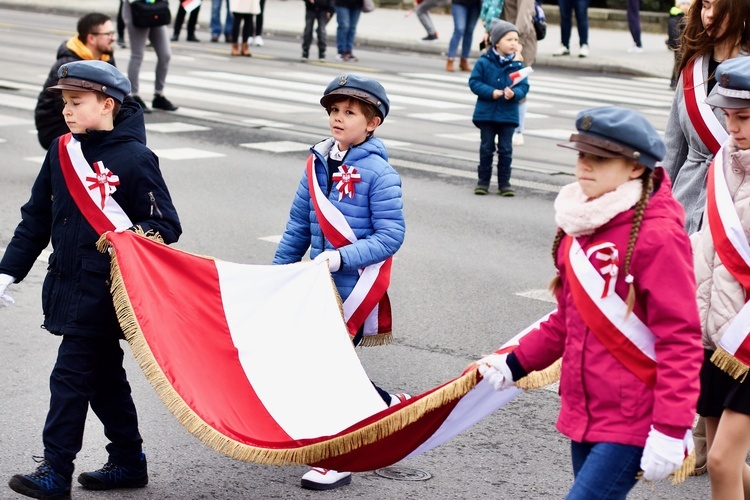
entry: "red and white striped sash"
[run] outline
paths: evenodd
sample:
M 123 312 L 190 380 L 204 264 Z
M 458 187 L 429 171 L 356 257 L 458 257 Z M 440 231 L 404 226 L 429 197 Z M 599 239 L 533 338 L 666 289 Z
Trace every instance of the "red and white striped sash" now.
M 359 270 L 360 276 L 354 288 L 343 304 L 344 318 L 351 336 L 355 335 L 364 324 L 364 336 L 371 336 L 381 334 L 390 334 L 392 329 L 391 309 L 387 291 L 390 281 L 392 256 L 384 261 L 371 265 Z M 306 166 L 309 191 L 322 232 L 336 249 L 357 241 L 355 234 L 342 213 L 333 205 L 320 188 L 314 168 L 314 157 L 310 154 Z
M 707 199 L 706 212 L 715 249 L 721 262 L 745 290 L 746 300 L 750 295 L 750 245 L 748 241 L 727 186 L 724 168 L 724 148 L 722 148 L 715 157 L 709 169 L 707 181 Z M 730 359 L 720 353 L 717 359 L 724 357 L 724 361 L 715 363 L 737 377 L 747 372 L 750 365 L 750 302 L 747 302 L 735 316 L 718 342 L 719 347 L 732 357 Z
M 119 182 L 116 176 L 104 166 L 102 162 L 95 162 L 93 170 L 82 153 L 80 142 L 69 133 L 59 138 L 58 144 L 58 153 L 62 173 L 67 187 L 74 201 L 87 221 L 94 229 L 100 235 L 108 231 L 129 229 L 133 225 L 126 213 L 111 196 Z
M 643 322 L 633 313 L 626 316 L 627 305 L 617 293 L 601 294 L 607 285 L 600 271 L 592 265 L 577 239 L 568 236 L 565 249 L 569 270 L 569 281 L 574 302 L 579 313 L 588 327 L 613 356 L 640 379 L 650 387 L 654 387 L 656 380 L 655 336 Z
M 713 112 L 710 106 L 704 102 L 706 97 L 702 71 L 704 56 L 700 56 L 689 63 L 682 72 L 684 94 L 687 113 L 693 126 L 701 140 L 715 156 L 723 144 L 728 139 L 729 135 Z

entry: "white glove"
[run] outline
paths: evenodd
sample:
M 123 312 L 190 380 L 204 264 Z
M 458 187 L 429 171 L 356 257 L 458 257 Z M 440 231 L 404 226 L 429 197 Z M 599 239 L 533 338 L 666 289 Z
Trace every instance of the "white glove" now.
M 485 380 L 497 391 L 503 390 L 514 386 L 515 384 L 513 380 L 512 373 L 506 362 L 507 354 L 490 354 L 476 362 L 479 366 L 478 370 Z
M 15 300 L 9 295 L 5 293 L 7 289 L 11 284 L 15 282 L 15 278 L 9 275 L 5 274 L 0 274 L 0 307 L 6 307 L 14 304 Z
M 673 472 L 680 468 L 685 457 L 685 448 L 683 440 L 671 437 L 664 434 L 655 429 L 652 424 L 644 449 L 640 465 L 645 479 L 653 481 L 663 479 Z
M 332 273 L 338 271 L 341 266 L 341 256 L 338 250 L 334 250 L 330 251 L 325 251 L 319 254 L 314 260 L 314 262 L 319 263 L 324 261 L 328 262 L 330 272 Z

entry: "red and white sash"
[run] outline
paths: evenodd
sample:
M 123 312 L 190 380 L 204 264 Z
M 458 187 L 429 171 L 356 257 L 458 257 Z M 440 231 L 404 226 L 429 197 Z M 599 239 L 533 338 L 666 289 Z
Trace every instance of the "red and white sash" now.
M 115 175 L 104 166 L 102 162 L 95 162 L 93 169 L 82 154 L 80 142 L 69 133 L 59 138 L 58 144 L 58 153 L 62 173 L 67 187 L 74 201 L 87 221 L 94 229 L 100 235 L 108 231 L 129 229 L 133 225 L 128 216 L 111 195 L 115 191 L 119 181 Z
M 717 254 L 722 263 L 732 275 L 745 288 L 746 300 L 750 295 L 750 245 L 748 241 L 727 186 L 724 168 L 723 147 L 715 157 L 709 169 L 707 181 L 707 201 L 706 210 L 711 234 Z M 725 361 L 734 366 L 721 366 L 738 376 L 746 372 L 750 366 L 750 302 L 747 302 L 735 316 L 718 342 L 718 346 L 740 363 Z
M 691 122 L 701 140 L 715 156 L 723 144 L 730 137 L 709 105 L 705 103 L 706 95 L 702 70 L 704 56 L 700 56 L 687 64 L 682 73 L 686 109 Z
M 351 336 L 356 335 L 361 326 L 364 325 L 364 336 L 369 336 L 391 333 L 392 326 L 390 301 L 387 294 L 392 264 L 392 256 L 384 261 L 359 269 L 360 277 L 351 293 L 343 303 L 344 319 Z M 357 238 L 345 217 L 327 198 L 320 187 L 315 172 L 313 155 L 309 155 L 306 166 L 309 189 L 319 224 L 325 237 L 337 248 L 356 242 Z
M 577 239 L 568 236 L 565 249 L 569 269 L 571 292 L 577 309 L 588 327 L 613 356 L 640 379 L 650 387 L 654 387 L 656 380 L 655 336 L 643 322 L 633 313 L 626 315 L 627 305 L 617 293 L 602 294 L 602 290 L 608 290 L 608 285 L 602 275 L 605 270 L 597 270 L 592 264 Z

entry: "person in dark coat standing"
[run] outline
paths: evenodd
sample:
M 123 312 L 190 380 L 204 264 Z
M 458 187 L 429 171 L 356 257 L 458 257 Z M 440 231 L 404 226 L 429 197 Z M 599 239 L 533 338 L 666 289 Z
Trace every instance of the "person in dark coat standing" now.
M 42 290 L 43 329 L 62 338 L 56 362 L 50 378 L 50 404 L 43 432 L 44 455 L 34 473 L 14 475 L 8 485 L 16 492 L 36 498 L 69 498 L 75 457 L 81 448 L 89 405 L 103 425 L 109 458 L 101 470 L 79 474 L 78 481 L 85 489 L 101 490 L 142 487 L 148 483 L 147 465 L 131 390 L 123 365 L 123 352 L 119 343 L 123 336 L 110 293 L 110 257 L 97 250 L 97 241 L 105 231 L 139 230 L 161 238 L 166 244 L 176 242 L 181 233 L 181 225 L 154 153 L 147 147 L 143 111 L 135 102 L 122 102 L 131 89 L 129 80 L 112 65 L 99 61 L 76 61 L 61 66 L 58 81 L 50 90 L 63 93 L 65 119 L 71 132 L 53 141 L 32 188 L 30 199 L 21 209 L 22 218 L 0 262 L 0 306 L 14 304 L 7 287 L 24 279 L 50 240 L 53 248 Z
M 115 36 L 115 29 L 109 16 L 99 13 L 89 13 L 80 18 L 77 25 L 78 34 L 60 45 L 57 52 L 56 61 L 51 68 L 42 90 L 38 97 L 34 115 L 38 138 L 41 145 L 44 149 L 48 149 L 53 140 L 61 135 L 68 133 L 69 129 L 62 114 L 63 104 L 61 95 L 48 91 L 47 88 L 55 85 L 58 79 L 58 71 L 61 66 L 72 61 L 87 60 L 99 60 L 115 64 L 113 55 Z
M 302 53 L 302 59 L 305 60 L 309 59 L 309 50 L 312 43 L 314 26 L 317 21 L 317 28 L 316 32 L 318 47 L 318 56 L 319 60 L 324 60 L 327 46 L 326 39 L 326 26 L 331 17 L 335 12 L 335 4 L 334 0 L 305 0 L 305 26 L 303 34 Z

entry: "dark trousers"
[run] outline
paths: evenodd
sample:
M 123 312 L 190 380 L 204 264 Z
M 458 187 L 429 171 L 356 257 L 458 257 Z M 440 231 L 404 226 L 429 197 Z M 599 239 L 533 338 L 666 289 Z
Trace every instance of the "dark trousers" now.
M 260 13 L 256 15 L 255 22 L 255 27 L 254 36 L 262 36 L 263 24 L 263 15 L 265 4 L 265 0 L 260 0 Z
M 589 6 L 589 0 L 558 0 L 560 15 L 561 39 L 561 44 L 569 48 L 572 29 L 572 21 L 573 11 L 575 14 L 576 24 L 579 37 L 579 47 L 588 43 L 588 37 L 589 27 L 587 10 Z
M 515 125 L 506 123 L 488 122 L 481 122 L 477 124 L 480 130 L 480 161 L 478 167 L 478 184 L 489 186 L 492 178 L 492 168 L 494 153 L 497 152 L 498 160 L 497 170 L 498 182 L 498 187 L 510 187 L 512 155 L 512 137 L 516 127 Z M 497 136 L 497 144 L 494 142 Z
M 200 6 L 192 10 L 188 18 L 187 29 L 188 38 L 195 35 L 195 30 L 197 23 Z M 174 29 L 173 33 L 175 37 L 179 36 L 186 13 L 185 9 L 180 5 L 177 12 L 174 23 Z
M 240 33 L 240 25 L 242 25 L 242 35 L 241 42 L 246 43 L 251 36 L 253 36 L 254 31 L 253 14 L 246 14 L 233 12 L 232 40 L 236 43 L 240 41 L 239 37 Z
M 627 0 L 627 17 L 629 29 L 634 42 L 637 47 L 642 47 L 641 34 L 640 12 L 641 0 Z
M 125 29 L 125 25 L 122 14 L 122 2 L 120 2 L 117 17 L 117 38 L 118 42 L 120 41 L 124 41 Z
M 327 46 L 326 39 L 326 27 L 328 20 L 328 11 L 325 9 L 318 9 L 308 8 L 306 11 L 306 21 L 303 35 L 302 52 L 304 57 L 308 57 L 310 47 L 312 43 L 314 25 L 317 21 L 317 28 L 316 32 L 317 36 L 319 58 L 324 58 Z
M 390 394 L 386 391 L 378 386 L 374 382 L 370 381 L 376 390 L 387 406 L 390 406 L 391 398 Z M 363 333 L 364 327 L 361 327 L 355 336 L 352 341 L 355 347 L 357 347 L 361 341 L 363 337 Z
M 74 468 L 73 462 L 82 445 L 86 418 L 89 405 L 103 425 L 105 436 L 111 441 L 106 447 L 110 462 L 122 465 L 136 464 L 140 458 L 142 450 L 142 439 L 139 432 L 136 410 L 123 366 L 123 352 L 116 337 L 103 339 L 64 335 L 58 351 L 57 361 L 50 377 L 50 406 L 43 432 L 44 456 L 58 473 L 69 479 L 72 475 Z

